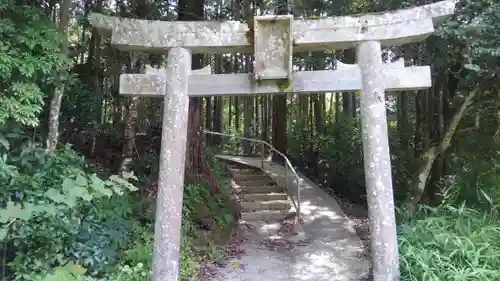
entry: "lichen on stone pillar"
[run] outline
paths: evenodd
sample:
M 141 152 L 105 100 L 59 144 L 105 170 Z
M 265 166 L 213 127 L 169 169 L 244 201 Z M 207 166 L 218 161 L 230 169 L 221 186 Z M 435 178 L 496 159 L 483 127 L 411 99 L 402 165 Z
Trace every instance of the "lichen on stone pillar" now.
M 159 170 L 158 193 L 156 207 L 155 230 L 153 256 L 153 281 L 178 281 L 179 271 L 181 228 L 185 159 L 187 138 L 188 112 L 189 99 L 188 94 L 188 80 L 191 70 L 191 53 L 185 48 L 172 48 L 168 54 L 166 73 L 166 90 L 164 109 Z
M 374 281 L 399 281 L 399 264 L 394 203 L 391 170 L 391 161 L 389 147 L 387 119 L 386 115 L 384 78 L 381 47 L 380 42 L 374 41 L 360 42 L 357 48 L 357 56 L 358 64 L 361 70 L 361 81 L 362 79 L 360 102 L 365 177 L 371 236 L 372 262 Z

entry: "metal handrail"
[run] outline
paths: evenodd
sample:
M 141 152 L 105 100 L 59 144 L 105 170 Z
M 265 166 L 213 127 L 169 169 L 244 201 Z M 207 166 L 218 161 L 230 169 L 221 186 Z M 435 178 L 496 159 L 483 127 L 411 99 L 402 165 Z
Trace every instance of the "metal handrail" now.
M 216 135 L 235 138 L 237 139 L 251 141 L 249 142 L 259 143 L 266 146 L 274 152 L 281 156 L 285 161 L 285 189 L 290 193 L 288 189 L 288 184 L 287 167 L 291 170 L 296 179 L 297 183 L 297 201 L 296 203 L 292 196 L 290 196 L 295 207 L 297 211 L 297 218 L 301 221 L 300 204 L 301 200 L 300 199 L 300 184 L 301 180 L 298 174 L 287 157 L 283 153 L 279 151 L 267 142 L 262 140 L 243 137 L 227 134 L 223 133 L 204 130 L 203 133 L 205 134 Z M 264 168 L 264 154 L 262 149 L 261 162 L 261 167 Z

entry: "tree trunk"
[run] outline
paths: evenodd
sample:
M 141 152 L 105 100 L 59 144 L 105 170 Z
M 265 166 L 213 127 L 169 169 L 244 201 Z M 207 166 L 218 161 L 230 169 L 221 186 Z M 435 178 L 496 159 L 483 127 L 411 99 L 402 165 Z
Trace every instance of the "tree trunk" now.
M 188 147 L 186 155 L 186 168 L 188 168 L 190 172 L 196 175 L 202 173 L 202 159 L 200 153 L 198 153 L 201 146 L 202 111 L 202 98 L 198 97 L 193 97 L 189 99 L 188 138 Z M 204 19 L 204 0 L 179 0 L 178 5 L 178 21 L 200 21 Z M 203 55 L 193 55 L 192 60 L 192 69 L 194 70 L 202 68 L 202 63 Z
M 236 96 L 235 98 L 234 96 L 234 104 L 235 124 L 236 134 L 238 134 L 240 130 L 240 97 Z M 238 73 L 240 70 L 240 61 L 238 58 L 242 55 L 240 54 L 234 54 L 233 69 L 233 73 Z
M 354 93 L 349 92 L 346 92 L 342 93 L 342 102 L 343 116 L 346 117 L 355 117 L 356 115 L 356 103 L 355 105 L 356 99 Z M 352 64 L 356 63 L 355 58 L 355 54 L 354 49 L 347 49 L 349 50 L 344 50 L 341 55 L 343 63 Z
M 413 152 L 410 148 L 410 137 L 411 133 L 409 127 L 409 120 L 408 109 L 409 105 L 408 100 L 408 92 L 403 91 L 398 94 L 397 99 L 397 126 L 401 148 L 405 155 L 404 156 L 406 160 L 413 159 Z
M 286 103 L 286 95 L 282 94 L 273 96 L 273 101 L 272 132 L 272 144 L 274 148 L 283 153 L 287 152 L 286 151 L 286 112 L 287 108 Z M 284 159 L 277 154 L 273 154 L 272 161 L 279 163 L 284 163 Z
M 283 153 L 286 153 L 286 129 L 287 107 L 287 98 L 286 94 L 279 94 L 273 95 L 272 116 L 272 144 L 274 148 Z M 288 2 L 281 0 L 279 0 L 276 6 L 276 15 L 284 15 L 288 14 Z M 277 154 L 273 153 L 272 158 L 273 161 L 279 163 L 284 163 L 284 159 Z
M 419 157 L 423 151 L 424 147 L 426 146 L 425 141 L 425 117 L 426 113 L 425 106 L 425 94 L 419 91 L 415 91 L 415 111 L 416 116 L 414 140 L 414 151 L 413 153 L 414 157 Z
M 230 130 L 232 128 L 233 120 L 233 97 L 230 96 L 229 98 L 228 107 L 228 126 Z
M 215 97 L 214 104 L 214 108 L 213 110 L 215 115 L 214 118 L 213 130 L 217 132 L 222 132 L 223 113 L 224 103 L 223 97 Z M 215 73 L 217 74 L 221 74 L 222 72 L 222 57 L 220 54 L 216 54 L 218 55 L 215 55 Z M 213 136 L 213 138 L 216 144 L 220 144 L 221 140 L 221 136 Z M 229 103 L 229 108 L 231 108 L 230 101 Z
M 261 135 L 261 140 L 268 142 L 269 142 L 268 136 L 269 128 L 268 123 L 269 125 L 269 116 L 268 111 L 269 113 L 268 106 L 268 101 L 269 99 L 267 95 L 263 95 L 261 99 L 262 109 L 262 121 L 261 128 L 262 128 Z M 264 148 L 262 152 L 263 153 L 262 157 L 267 156 L 268 151 L 268 147 L 264 145 Z
M 213 113 L 212 109 L 213 111 L 212 97 L 205 97 L 205 129 L 209 131 L 212 131 L 213 121 L 212 119 Z M 206 135 L 206 140 L 208 144 L 212 143 L 213 137 L 213 135 Z
M 59 135 L 59 117 L 61 105 L 62 98 L 64 93 L 64 86 L 60 85 L 54 92 L 50 107 L 48 130 L 48 134 L 46 143 L 46 147 L 47 151 L 54 151 L 57 146 Z M 63 56 L 66 56 L 68 52 L 68 29 L 70 14 L 70 9 L 72 4 L 72 0 L 61 0 L 60 7 L 60 18 L 58 27 L 59 31 L 62 35 L 62 39 L 61 44 L 60 51 Z
M 323 132 L 323 119 L 322 114 L 323 110 L 322 105 L 322 101 L 321 97 L 324 97 L 324 94 L 318 95 L 320 94 L 315 94 L 314 99 L 315 122 L 315 125 L 317 133 L 319 134 Z
M 254 97 L 249 95 L 249 96 L 244 97 L 244 138 L 253 138 L 253 129 Z M 248 156 L 252 156 L 252 151 L 253 143 L 247 140 L 243 140 L 243 151 L 244 155 Z M 251 55 L 245 55 L 245 61 L 244 66 L 247 73 L 251 73 L 253 69 L 252 64 Z
M 341 93 L 337 92 L 335 94 L 335 121 L 336 123 L 339 122 L 340 118 L 340 94 Z
M 140 96 L 133 96 L 128 98 L 127 116 L 125 126 L 125 142 L 122 151 L 123 154 L 120 168 L 120 172 L 128 171 L 133 161 L 133 157 L 137 150 L 136 145 L 136 138 L 138 126 L 139 111 L 141 100 Z M 141 19 L 151 19 L 151 7 L 146 0 L 137 0 L 133 2 L 136 16 Z M 139 55 L 132 53 L 130 55 L 130 67 L 127 72 L 139 73 L 144 63 L 143 59 L 139 58 Z
M 424 192 L 434 161 L 446 151 L 450 145 L 452 139 L 462 118 L 464 117 L 469 106 L 479 90 L 476 88 L 467 95 L 460 107 L 451 120 L 449 125 L 443 137 L 439 143 L 427 149 L 420 158 L 420 163 L 412 178 L 412 183 L 411 181 L 409 196 L 403 204 L 401 216 L 400 220 L 404 221 L 410 218 L 421 198 Z
M 138 110 L 140 99 L 138 96 L 133 96 L 128 98 L 128 105 L 125 124 L 125 140 L 123 149 L 123 153 L 122 162 L 120 168 L 120 172 L 128 171 L 132 163 L 134 154 L 136 150 L 135 138 L 137 134 L 138 118 Z
M 432 88 L 428 90 L 428 107 L 429 111 L 428 120 L 429 136 L 430 142 L 433 146 L 440 142 L 443 138 L 444 133 L 443 114 L 443 91 L 442 91 L 445 78 L 441 70 L 438 69 L 434 71 L 437 75 L 435 82 Z M 434 201 L 439 189 L 439 182 L 442 176 L 444 163 L 442 158 L 438 155 L 435 160 L 431 169 L 431 174 L 428 182 L 428 186 L 425 193 L 425 199 L 430 203 Z
M 253 127 L 253 132 L 254 138 L 258 139 L 260 134 L 259 128 L 261 116 L 262 115 L 261 111 L 262 107 L 260 106 L 259 105 L 261 98 L 260 96 L 256 96 L 253 98 L 254 112 L 254 117 L 252 121 Z M 254 146 L 258 144 L 254 143 Z
M 493 136 L 493 140 L 494 146 L 495 147 L 498 149 L 500 149 L 500 89 L 498 90 L 497 91 L 497 96 L 496 105 L 498 109 L 497 112 L 496 120 L 497 122 L 497 129 L 494 134 Z

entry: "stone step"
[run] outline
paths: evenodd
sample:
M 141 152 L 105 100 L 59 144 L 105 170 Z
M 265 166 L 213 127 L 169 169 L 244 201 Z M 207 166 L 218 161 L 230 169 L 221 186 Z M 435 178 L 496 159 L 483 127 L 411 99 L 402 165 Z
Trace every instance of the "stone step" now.
M 241 200 L 246 202 L 261 201 L 285 200 L 289 199 L 286 193 L 258 193 L 256 194 L 244 194 L 241 196 Z
M 269 222 L 275 222 L 280 221 L 284 219 L 288 216 L 292 214 L 293 212 L 289 210 L 284 211 L 280 210 L 258 210 L 260 211 L 250 212 L 241 212 L 241 220 L 245 221 L 256 222 L 254 221 Z
M 236 173 L 232 173 L 232 177 L 237 181 L 247 181 L 252 180 L 265 179 L 269 177 L 264 173 L 262 171 L 261 173 L 255 172 L 257 173 L 249 174 L 244 174 Z
M 262 172 L 262 171 L 258 169 L 242 168 L 233 168 L 229 167 L 228 169 L 231 174 L 248 175 L 253 175 L 253 174 Z
M 232 168 L 254 168 L 253 166 L 243 165 L 245 164 L 234 162 L 225 162 L 227 163 L 227 167 Z
M 236 184 L 237 184 L 243 187 L 263 186 L 271 186 L 276 185 L 276 183 L 273 179 L 266 177 L 264 178 L 249 180 L 243 180 L 243 181 L 235 179 Z
M 256 186 L 242 186 L 238 188 L 237 189 L 243 194 L 253 194 L 272 193 L 283 193 L 284 191 L 282 187 L 277 185 L 258 185 Z
M 285 211 L 290 209 L 291 208 L 291 204 L 286 200 L 272 200 L 274 201 L 248 202 L 241 202 L 241 210 L 244 212 L 252 212 L 262 210 L 281 210 Z

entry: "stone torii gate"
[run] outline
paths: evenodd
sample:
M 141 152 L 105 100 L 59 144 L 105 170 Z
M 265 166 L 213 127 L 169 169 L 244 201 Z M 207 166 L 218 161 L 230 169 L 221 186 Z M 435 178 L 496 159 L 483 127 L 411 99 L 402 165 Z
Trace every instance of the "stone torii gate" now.
M 120 76 L 120 94 L 164 97 L 164 109 L 154 248 L 153 281 L 178 281 L 178 276 L 185 158 L 189 97 L 197 96 L 335 92 L 361 90 L 360 100 L 365 174 L 372 241 L 372 262 L 375 281 L 399 280 L 398 255 L 387 126 L 384 91 L 389 91 L 427 88 L 431 86 L 430 68 L 426 66 L 404 67 L 403 61 L 386 64 L 382 63 L 382 46 L 399 45 L 423 40 L 434 31 L 434 25 L 454 13 L 455 0 L 447 0 L 428 5 L 383 13 L 328 18 L 313 20 L 295 20 L 289 15 L 255 17 L 252 26 L 237 21 L 215 22 L 172 22 L 131 19 L 94 14 L 90 15 L 90 23 L 103 34 L 111 34 L 111 44 L 124 51 L 168 53 L 166 69 L 148 68 L 144 74 L 124 74 Z M 232 53 L 236 52 L 255 53 L 254 74 L 207 74 L 205 70 L 191 72 L 191 55 L 203 53 Z M 339 63 L 336 70 L 292 72 L 292 56 L 294 52 L 326 49 L 356 48 L 358 65 L 348 65 Z

